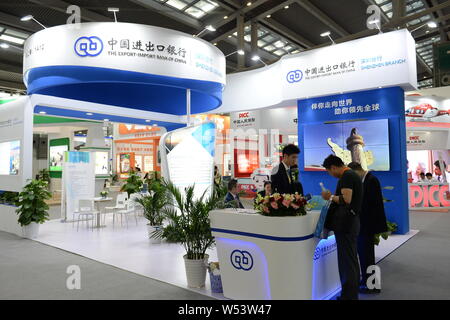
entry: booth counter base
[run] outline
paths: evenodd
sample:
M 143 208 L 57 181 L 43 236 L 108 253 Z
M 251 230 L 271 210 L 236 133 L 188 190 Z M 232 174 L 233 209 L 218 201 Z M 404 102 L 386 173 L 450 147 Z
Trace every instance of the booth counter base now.
M 217 250 L 220 266 L 224 296 L 231 299 L 262 300 L 278 299 L 311 300 L 329 299 L 340 290 L 340 284 L 337 263 L 336 243 L 333 236 L 321 241 L 313 236 L 316 225 L 321 211 L 310 211 L 306 216 L 296 217 L 271 217 L 241 212 L 231 209 L 212 211 L 210 215 L 213 234 L 216 238 Z

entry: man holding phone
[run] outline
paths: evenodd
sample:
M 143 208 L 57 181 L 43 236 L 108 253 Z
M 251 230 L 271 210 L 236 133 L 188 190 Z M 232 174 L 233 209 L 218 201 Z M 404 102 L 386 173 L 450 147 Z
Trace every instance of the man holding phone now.
M 362 204 L 363 188 L 361 179 L 356 173 L 346 166 L 340 158 L 334 155 L 330 155 L 324 161 L 323 166 L 331 176 L 339 179 L 336 190 L 333 196 L 329 190 L 322 191 L 322 196 L 324 200 L 330 200 L 331 204 L 327 216 L 325 227 L 334 232 L 337 246 L 338 262 L 339 273 L 342 287 L 341 295 L 337 300 L 358 300 L 358 295 L 360 278 L 360 274 L 357 251 L 357 239 L 359 232 L 360 225 L 359 216 Z

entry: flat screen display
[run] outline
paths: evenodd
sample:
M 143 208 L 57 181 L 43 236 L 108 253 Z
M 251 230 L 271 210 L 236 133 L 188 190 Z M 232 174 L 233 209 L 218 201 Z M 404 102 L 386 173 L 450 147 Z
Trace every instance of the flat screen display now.
M 62 171 L 62 168 L 64 160 L 64 153 L 70 149 L 67 145 L 61 145 L 59 146 L 50 146 L 49 150 L 50 152 L 50 171 Z
M 325 158 L 331 154 L 338 156 L 347 164 L 353 161 L 360 163 L 365 170 L 384 171 L 390 171 L 389 132 L 388 119 L 379 119 L 381 120 L 360 121 L 325 124 L 309 124 L 304 126 L 304 145 L 305 171 L 324 171 L 322 164 Z
M 0 142 L 0 175 L 19 175 L 20 169 L 20 140 L 12 141 Z

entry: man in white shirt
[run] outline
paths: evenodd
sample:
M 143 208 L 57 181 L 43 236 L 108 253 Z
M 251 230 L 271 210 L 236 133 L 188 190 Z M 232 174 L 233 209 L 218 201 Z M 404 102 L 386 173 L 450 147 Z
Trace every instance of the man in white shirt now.
M 435 179 L 440 183 L 448 183 L 450 182 L 450 178 L 449 174 L 446 169 L 446 163 L 443 161 L 438 161 L 440 160 L 434 162 L 435 169 L 434 167 Z

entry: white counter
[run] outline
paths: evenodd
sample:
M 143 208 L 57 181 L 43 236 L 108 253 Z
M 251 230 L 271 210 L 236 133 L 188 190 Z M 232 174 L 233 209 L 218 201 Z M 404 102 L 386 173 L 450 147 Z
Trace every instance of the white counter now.
M 312 236 L 321 212 L 312 210 L 306 216 L 298 217 L 268 217 L 257 214 L 240 213 L 233 209 L 211 211 L 210 213 L 212 232 L 216 239 L 224 292 L 225 297 L 233 299 L 324 299 L 328 298 L 340 289 L 337 261 L 336 247 L 334 237 L 320 241 Z

